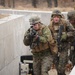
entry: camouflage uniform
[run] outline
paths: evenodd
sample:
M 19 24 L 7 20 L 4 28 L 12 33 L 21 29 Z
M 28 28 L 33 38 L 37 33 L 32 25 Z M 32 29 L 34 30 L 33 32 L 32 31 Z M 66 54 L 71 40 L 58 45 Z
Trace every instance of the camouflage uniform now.
M 68 19 L 70 22 L 74 27 L 75 29 L 75 10 L 68 12 L 67 17 L 68 15 Z M 70 21 L 74 20 L 74 22 L 73 23 Z
M 62 35 L 61 39 L 62 37 L 63 39 L 64 41 L 63 42 L 61 41 L 62 50 L 60 51 L 59 49 L 58 52 L 59 57 L 58 64 L 56 62 L 57 72 L 58 70 L 58 75 L 65 75 L 65 65 L 67 64 L 68 60 L 68 48 L 67 35 L 67 30 L 70 29 L 70 30 L 73 29 L 72 25 L 67 21 L 64 19 L 63 18 L 61 12 L 58 10 L 54 10 L 51 16 L 52 17 L 52 21 L 51 19 L 49 27 L 53 35 L 53 37 L 57 42 L 57 37 L 60 25 L 63 25 L 64 27 L 63 32 L 62 30 Z M 54 15 L 59 16 L 60 16 L 60 18 L 59 23 L 54 23 L 53 21 Z M 64 38 L 63 38 L 64 36 L 66 37 Z M 59 47 L 59 46 L 58 45 L 58 47 Z
M 74 66 L 75 64 L 75 35 L 74 36 L 73 34 L 73 39 L 71 41 L 72 44 L 70 45 L 72 45 L 74 49 L 70 51 L 70 59 L 72 62 Z M 68 19 L 70 22 L 74 27 L 75 29 L 75 10 L 68 12 L 67 17 L 68 15 Z M 74 29 L 74 34 L 75 34 L 75 30 Z
M 35 17 L 31 17 L 29 20 L 31 25 L 33 25 L 37 23 L 38 23 L 40 27 L 39 30 L 37 30 L 39 38 L 39 42 L 37 46 L 36 44 L 33 48 L 32 46 L 33 60 L 33 65 L 34 75 L 48 75 L 48 71 L 51 67 L 53 60 L 53 56 L 51 52 L 50 53 L 49 43 L 48 42 L 49 40 L 51 45 L 54 44 L 54 40 L 53 39 L 50 31 L 48 27 L 42 24 L 38 16 L 34 16 Z M 26 46 L 30 46 L 30 41 L 28 36 L 29 36 L 30 31 L 28 28 L 28 30 L 25 34 L 24 39 L 24 43 Z

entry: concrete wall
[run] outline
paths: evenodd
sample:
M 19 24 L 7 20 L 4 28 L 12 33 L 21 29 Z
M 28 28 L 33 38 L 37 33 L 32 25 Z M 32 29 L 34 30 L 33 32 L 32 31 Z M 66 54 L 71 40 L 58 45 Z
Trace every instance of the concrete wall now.
M 32 15 L 35 14 L 39 15 L 41 18 L 43 23 L 47 25 L 49 24 L 50 19 L 52 12 L 53 11 L 36 11 L 32 10 L 34 11 L 25 10 L 21 10 L 9 9 L 0 9 L 0 13 L 3 14 L 12 14 L 21 15 L 25 15 L 26 22 L 27 20 L 28 22 L 28 18 Z M 67 20 L 67 12 L 62 12 L 62 15 L 63 13 L 66 18 Z M 27 18 L 27 19 L 26 19 L 26 18 Z
M 51 13 L 47 12 L 49 13 L 45 12 L 26 12 L 25 14 L 25 11 L 23 15 L 25 16 L 19 15 L 20 16 L 16 15 L 13 15 L 6 18 L 0 20 L 0 75 L 19 75 L 19 66 L 20 56 L 23 55 L 30 55 L 31 53 L 31 51 L 29 47 L 24 46 L 23 41 L 24 34 L 26 30 L 30 27 L 29 20 L 29 19 L 31 16 L 36 14 L 36 15 L 40 16 L 42 23 L 46 24 L 44 25 L 49 25 L 50 21 L 50 19 Z
M 20 56 L 23 54 L 27 54 L 25 50 L 26 50 L 24 45 L 23 44 L 23 38 L 25 30 L 25 26 L 23 26 L 24 24 L 23 23 L 24 19 L 23 16 L 14 15 L 7 18 L 3 19 L 0 20 L 0 75 L 19 75 L 19 66 Z M 23 45 L 24 47 L 22 50 Z M 24 48 L 24 52 L 23 50 Z

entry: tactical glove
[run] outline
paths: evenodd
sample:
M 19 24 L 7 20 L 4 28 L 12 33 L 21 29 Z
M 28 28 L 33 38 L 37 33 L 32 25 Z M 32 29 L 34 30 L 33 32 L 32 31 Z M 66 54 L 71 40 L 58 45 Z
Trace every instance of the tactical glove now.
M 67 39 L 67 34 L 65 33 L 66 34 L 62 34 L 61 39 L 61 41 L 66 41 Z

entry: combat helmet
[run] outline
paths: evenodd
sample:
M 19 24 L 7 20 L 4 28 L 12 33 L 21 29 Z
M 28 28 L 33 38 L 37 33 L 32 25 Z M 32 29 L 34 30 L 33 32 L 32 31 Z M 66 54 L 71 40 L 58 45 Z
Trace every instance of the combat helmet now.
M 75 10 L 68 12 L 68 14 L 67 15 L 69 20 L 74 19 L 75 19 Z
M 37 23 L 41 22 L 40 17 L 36 16 L 33 16 L 29 19 L 30 25 L 33 25 Z
M 51 17 L 53 17 L 53 15 L 57 15 L 61 16 L 62 19 L 62 15 L 60 11 L 58 10 L 54 10 L 52 13 Z

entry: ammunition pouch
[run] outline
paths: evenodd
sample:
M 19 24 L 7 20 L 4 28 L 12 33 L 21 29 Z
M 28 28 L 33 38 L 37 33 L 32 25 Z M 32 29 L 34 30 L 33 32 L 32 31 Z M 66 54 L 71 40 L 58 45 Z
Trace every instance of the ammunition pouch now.
M 56 43 L 53 39 L 52 41 L 48 42 L 49 47 L 52 54 L 55 55 L 58 53 L 58 48 Z

